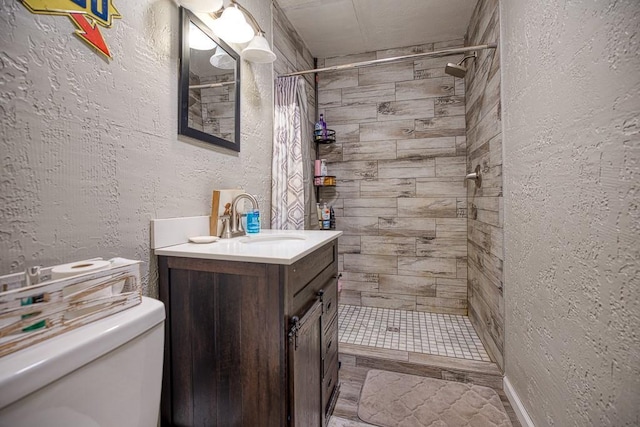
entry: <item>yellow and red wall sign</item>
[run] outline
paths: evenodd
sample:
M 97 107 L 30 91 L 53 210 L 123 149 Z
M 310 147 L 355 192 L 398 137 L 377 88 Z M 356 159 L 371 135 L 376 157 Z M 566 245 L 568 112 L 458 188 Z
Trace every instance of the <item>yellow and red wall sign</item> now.
M 28 10 L 35 14 L 58 15 L 68 16 L 77 28 L 75 35 L 105 56 L 111 59 L 111 54 L 98 26 L 109 28 L 112 26 L 112 19 L 121 17 L 111 0 L 20 0 Z

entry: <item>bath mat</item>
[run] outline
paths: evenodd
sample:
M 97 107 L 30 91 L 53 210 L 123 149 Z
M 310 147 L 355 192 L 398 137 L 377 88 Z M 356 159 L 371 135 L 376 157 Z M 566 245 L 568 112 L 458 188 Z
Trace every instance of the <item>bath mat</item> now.
M 358 408 L 358 416 L 362 421 L 381 427 L 464 427 L 470 426 L 485 427 L 511 427 L 512 425 L 497 393 L 491 388 L 475 385 L 399 373 L 376 370 L 370 370 L 363 385 Z

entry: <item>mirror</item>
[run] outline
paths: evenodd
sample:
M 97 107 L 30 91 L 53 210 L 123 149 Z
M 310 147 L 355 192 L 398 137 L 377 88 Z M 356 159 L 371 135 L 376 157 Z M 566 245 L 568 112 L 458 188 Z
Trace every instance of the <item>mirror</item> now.
M 240 66 L 239 55 L 223 41 L 217 38 L 207 26 L 188 10 L 181 8 L 180 56 L 179 105 L 179 116 L 178 133 L 190 137 L 234 150 L 240 152 L 240 97 Z

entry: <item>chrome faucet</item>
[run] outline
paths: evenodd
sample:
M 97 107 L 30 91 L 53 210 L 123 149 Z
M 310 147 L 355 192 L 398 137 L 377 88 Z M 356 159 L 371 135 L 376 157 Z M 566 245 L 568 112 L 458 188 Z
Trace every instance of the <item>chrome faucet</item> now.
M 246 232 L 242 226 L 241 219 L 241 214 L 237 211 L 238 207 L 237 206 L 239 201 L 246 199 L 250 200 L 252 204 L 252 209 L 259 209 L 257 200 L 253 195 L 246 193 L 242 193 L 234 198 L 231 205 L 230 218 L 223 218 L 223 229 L 222 238 L 225 239 L 245 235 Z

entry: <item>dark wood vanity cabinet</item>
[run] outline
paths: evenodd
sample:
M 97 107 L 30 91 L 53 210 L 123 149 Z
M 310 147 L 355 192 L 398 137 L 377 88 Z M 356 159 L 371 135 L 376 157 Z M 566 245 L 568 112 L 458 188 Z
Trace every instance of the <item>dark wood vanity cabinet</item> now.
M 272 426 L 323 427 L 327 423 L 338 393 L 337 267 L 337 240 L 328 243 L 291 265 L 212 260 L 159 256 L 160 298 L 166 305 L 165 346 L 161 414 L 161 425 L 166 426 Z

